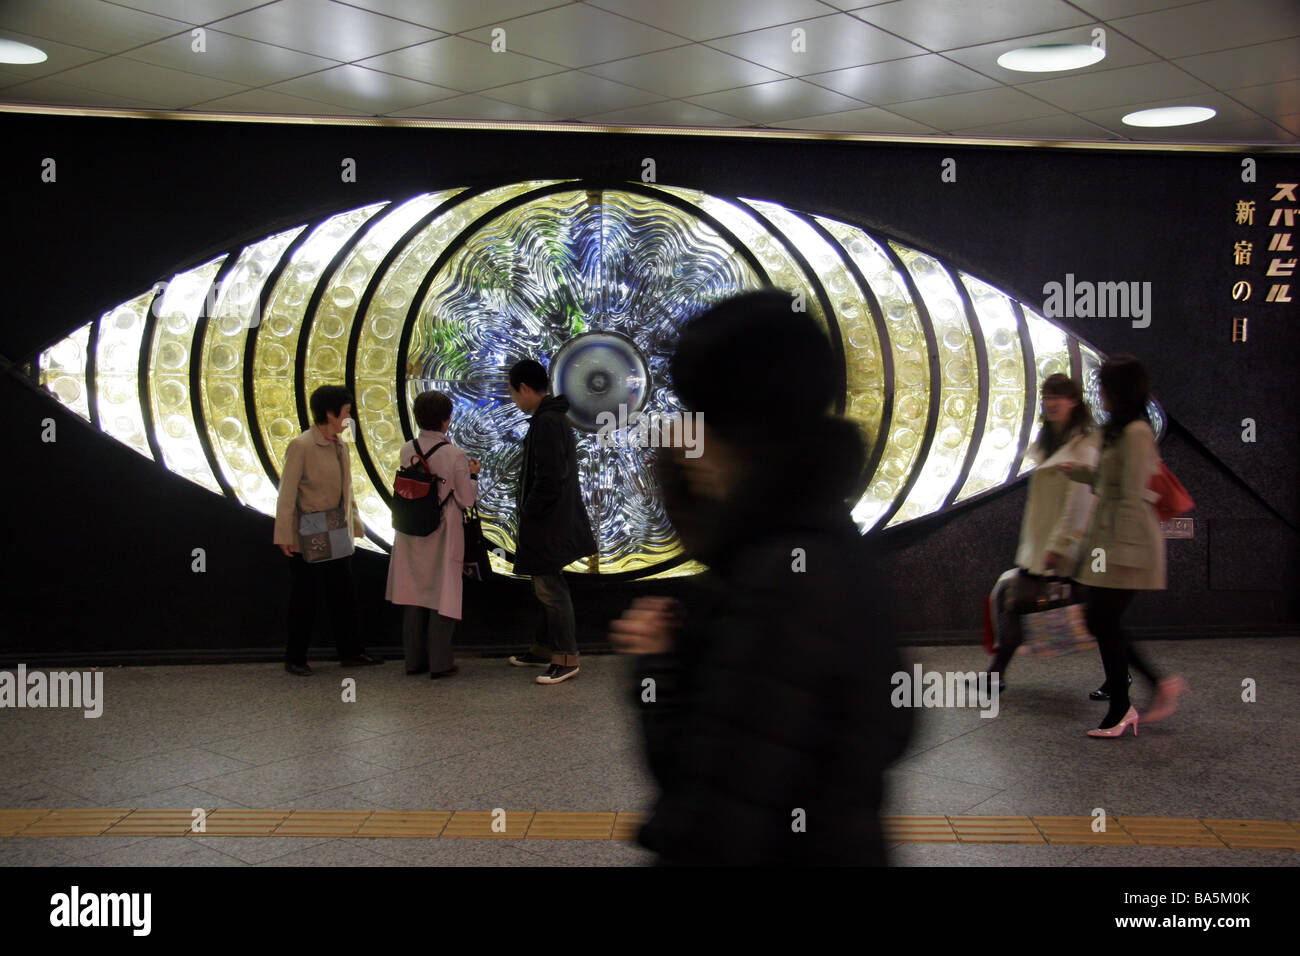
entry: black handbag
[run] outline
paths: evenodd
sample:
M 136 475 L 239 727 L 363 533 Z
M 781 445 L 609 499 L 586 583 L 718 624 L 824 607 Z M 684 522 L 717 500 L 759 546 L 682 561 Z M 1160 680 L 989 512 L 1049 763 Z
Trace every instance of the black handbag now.
M 394 491 L 391 506 L 393 527 L 395 531 L 412 536 L 423 537 L 435 532 L 440 525 L 443 507 L 453 492 L 440 500 L 437 494 L 437 484 L 443 480 L 432 473 L 427 462 L 431 455 L 449 442 L 443 441 L 434 446 L 427 452 L 421 452 L 417 443 L 415 447 L 416 456 L 409 465 L 398 470 L 394 482 Z
M 465 577 L 480 581 L 487 581 L 493 576 L 493 572 L 486 540 L 483 535 L 477 504 L 464 511 L 464 546 L 463 573 Z

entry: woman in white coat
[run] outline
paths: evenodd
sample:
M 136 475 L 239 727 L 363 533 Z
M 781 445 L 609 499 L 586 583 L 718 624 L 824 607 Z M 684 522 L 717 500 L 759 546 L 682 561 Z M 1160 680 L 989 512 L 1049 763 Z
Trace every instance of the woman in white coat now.
M 435 390 L 422 393 L 414 401 L 414 416 L 420 431 L 415 441 L 408 441 L 401 450 L 402 465 L 415 464 L 424 456 L 430 471 L 439 478 L 434 492 L 444 504 L 439 528 L 423 538 L 396 532 L 390 560 L 386 600 L 404 606 L 403 635 L 407 675 L 428 672 L 431 678 L 450 676 L 459 669 L 453 664 L 452 637 L 456 622 L 461 620 L 464 543 L 463 512 L 477 501 L 477 481 L 480 463 L 450 443 L 446 436 L 453 406 L 448 396 Z
M 1045 575 L 1068 579 L 1074 572 L 1081 540 L 1093 508 L 1093 496 L 1087 487 L 1073 482 L 1054 466 L 1062 462 L 1076 462 L 1095 467 L 1099 456 L 1099 442 L 1091 414 L 1076 381 L 1060 373 L 1049 376 L 1041 387 L 1043 414 L 1041 431 L 1027 453 L 1037 467 L 1029 477 L 1027 501 L 1022 520 L 1015 569 L 1000 578 L 993 592 L 993 606 L 997 610 L 998 648 L 987 671 L 998 675 L 1000 689 L 1006 689 L 1002 676 L 1023 639 L 1019 616 L 1011 609 L 1016 590 Z

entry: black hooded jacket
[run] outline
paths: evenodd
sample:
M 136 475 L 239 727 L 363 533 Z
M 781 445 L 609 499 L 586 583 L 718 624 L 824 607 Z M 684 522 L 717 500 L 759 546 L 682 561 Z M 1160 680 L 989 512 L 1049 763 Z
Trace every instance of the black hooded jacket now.
M 572 427 L 566 416 L 569 406 L 567 397 L 546 395 L 532 417 L 523 444 L 523 455 L 516 493 L 518 532 L 514 572 L 526 575 L 557 573 L 574 560 L 596 553 L 597 548 L 580 492 L 575 440 Z

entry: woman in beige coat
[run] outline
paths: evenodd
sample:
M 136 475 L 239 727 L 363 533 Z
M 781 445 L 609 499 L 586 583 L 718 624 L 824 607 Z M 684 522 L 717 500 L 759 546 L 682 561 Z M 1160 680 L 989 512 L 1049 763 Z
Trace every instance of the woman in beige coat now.
M 1080 542 L 1093 508 L 1093 496 L 1085 486 L 1074 483 L 1054 466 L 1065 461 L 1095 466 L 1098 460 L 1098 438 L 1091 415 L 1077 382 L 1060 373 L 1049 376 L 1042 385 L 1043 418 L 1039 436 L 1027 453 L 1037 467 L 1029 476 L 1027 500 L 1022 520 L 1015 569 L 1001 577 L 993 591 L 993 606 L 997 609 L 998 649 L 987 671 L 999 675 L 1000 690 L 1006 689 L 1002 676 L 1023 639 L 1019 617 L 1011 608 L 1016 588 L 1044 576 L 1068 578 L 1074 574 Z
M 431 390 L 416 397 L 413 411 L 420 431 L 416 439 L 403 445 L 400 458 L 404 465 L 415 464 L 424 456 L 431 472 L 439 478 L 433 493 L 445 501 L 439 527 L 423 538 L 396 532 L 389 565 L 386 599 L 404 607 L 403 634 L 407 674 L 429 673 L 433 679 L 456 673 L 452 649 L 452 635 L 457 621 L 461 619 L 464 544 L 463 511 L 475 503 L 480 463 L 449 443 L 446 434 L 453 408 L 449 396 Z
M 1138 713 L 1130 704 L 1128 689 L 1130 639 L 1120 620 L 1138 590 L 1161 590 L 1166 587 L 1165 546 L 1149 485 L 1160 464 L 1154 434 L 1145 416 L 1150 384 L 1145 367 L 1131 355 L 1116 355 L 1105 362 L 1099 372 L 1101 399 L 1110 417 L 1103 431 L 1103 445 L 1099 467 L 1067 463 L 1058 465 L 1072 480 L 1093 486 L 1098 502 L 1082 546 L 1076 580 L 1090 588 L 1087 607 L 1088 628 L 1098 640 L 1111 704 L 1098 729 L 1089 731 L 1089 736 L 1120 737 L 1130 723 L 1137 734 Z M 1160 679 L 1149 665 L 1141 669 L 1155 685 L 1155 698 L 1145 718 L 1151 723 L 1165 718 L 1175 711 L 1178 697 L 1187 691 L 1186 681 L 1177 676 Z

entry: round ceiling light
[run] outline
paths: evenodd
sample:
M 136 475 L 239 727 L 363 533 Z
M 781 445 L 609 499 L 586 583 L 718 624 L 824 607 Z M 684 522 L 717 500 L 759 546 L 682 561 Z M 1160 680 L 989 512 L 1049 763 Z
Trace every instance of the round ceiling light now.
M 0 39 L 0 62 L 14 64 L 33 64 L 45 62 L 48 58 L 45 52 L 33 46 L 13 40 Z
M 1127 114 L 1121 119 L 1124 124 L 1141 127 L 1172 127 L 1199 123 L 1208 120 L 1216 115 L 1216 110 L 1207 107 L 1193 106 L 1179 106 L 1148 109 Z
M 998 65 L 1006 69 L 1022 72 L 1050 72 L 1080 69 L 1094 64 L 1105 58 L 1105 50 L 1086 44 L 1046 44 L 1010 50 L 997 58 Z

